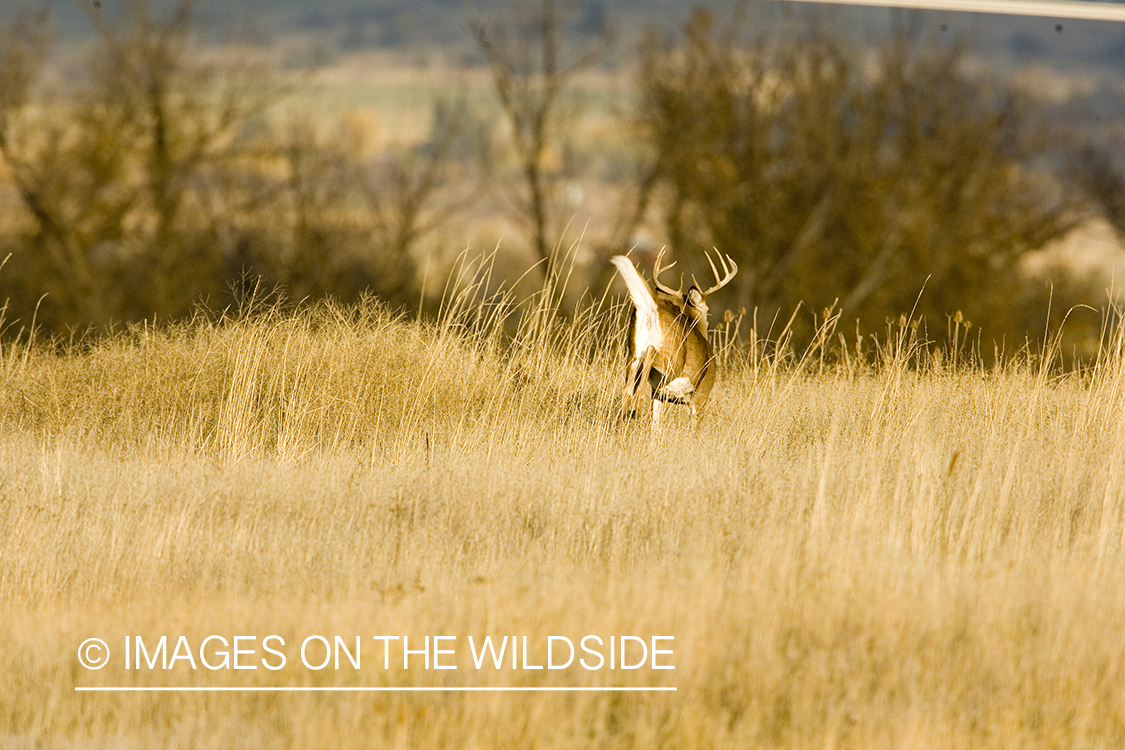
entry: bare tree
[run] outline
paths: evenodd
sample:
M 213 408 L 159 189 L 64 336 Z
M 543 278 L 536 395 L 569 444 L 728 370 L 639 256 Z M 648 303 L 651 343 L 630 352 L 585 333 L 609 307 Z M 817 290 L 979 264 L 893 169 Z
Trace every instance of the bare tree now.
M 462 95 L 436 102 L 430 135 L 424 142 L 385 147 L 374 153 L 364 123 L 347 116 L 334 120 L 322 116 L 292 115 L 278 127 L 264 129 L 258 138 L 263 154 L 277 152 L 279 169 L 255 174 L 257 182 L 246 194 L 250 200 L 237 219 L 247 246 L 242 261 L 250 270 L 283 285 L 297 298 L 331 295 L 348 300 L 370 292 L 399 307 L 417 304 L 414 251 L 418 243 L 477 199 L 473 181 L 463 176 L 454 153 L 470 118 Z
M 101 41 L 93 62 L 94 85 L 90 94 L 93 106 L 111 110 L 136 138 L 119 145 L 135 153 L 142 176 L 137 185 L 136 206 L 148 215 L 149 230 L 139 250 L 147 268 L 151 310 L 172 313 L 185 303 L 178 290 L 189 267 L 205 249 L 187 246 L 183 240 L 197 229 L 185 212 L 206 210 L 206 193 L 217 183 L 215 173 L 240 156 L 239 131 L 278 99 L 282 89 L 272 84 L 264 69 L 246 59 L 229 59 L 209 54 L 198 45 L 195 0 L 179 0 L 164 20 L 157 19 L 147 0 L 128 0 L 126 22 L 110 25 L 99 11 L 92 14 Z
M 52 36 L 49 16 L 45 11 L 33 12 L 23 9 L 14 24 L 0 32 L 0 155 L 6 163 L 19 197 L 35 225 L 35 244 L 44 250 L 42 257 L 53 271 L 46 291 L 62 299 L 72 300 L 85 319 L 100 320 L 105 316 L 101 307 L 100 284 L 88 260 L 82 236 L 81 206 L 66 205 L 69 189 L 61 172 L 66 156 L 63 143 L 66 132 L 52 119 L 43 122 L 26 114 L 51 46 Z M 86 192 L 98 193 L 104 190 L 115 169 L 113 164 L 104 162 L 87 176 Z M 90 125 L 96 130 L 101 121 L 93 121 Z
M 208 45 L 194 16 L 194 0 L 180 0 L 163 14 L 145 0 L 129 0 L 116 16 L 90 11 L 97 32 L 83 76 L 53 90 L 37 85 L 49 45 L 49 26 L 41 15 L 25 13 L 4 34 L 0 60 L 0 152 L 22 212 L 0 230 L 0 245 L 13 256 L 0 283 L 16 314 L 29 313 L 46 293 L 38 321 L 55 330 L 156 316 L 167 318 L 188 314 L 199 299 L 218 299 L 245 277 L 284 285 L 296 299 L 335 296 L 350 300 L 372 292 L 399 307 L 417 302 L 413 247 L 476 195 L 466 180 L 455 184 L 454 150 L 461 148 L 469 115 L 462 95 L 435 109 L 435 123 L 426 143 L 372 151 L 363 142 L 363 128 L 319 116 L 299 119 L 269 110 L 288 90 L 236 44 Z
M 904 23 L 874 54 L 814 30 L 802 36 L 747 38 L 737 23 L 720 30 L 709 13 L 693 14 L 681 44 L 670 47 L 650 39 L 644 53 L 641 113 L 651 137 L 667 232 L 678 252 L 701 251 L 715 245 L 736 258 L 742 271 L 728 300 L 734 305 L 758 308 L 766 316 L 804 301 L 820 309 L 839 299 L 845 316 L 881 325 L 886 316 L 910 309 L 928 276 L 923 308 L 938 319 L 955 310 L 1001 322 L 1019 278 L 1015 270 L 1022 255 L 1069 230 L 1083 215 L 1080 205 L 1043 166 L 1063 137 L 1046 126 L 1045 110 L 1029 92 L 1001 88 L 965 72 L 963 48 L 923 38 Z
M 470 20 L 470 25 L 490 69 L 497 98 L 511 128 L 512 144 L 522 176 L 517 188 L 505 191 L 506 198 L 527 227 L 535 252 L 546 265 L 548 277 L 555 273 L 553 253 L 561 226 L 559 200 L 559 170 L 547 164 L 550 151 L 561 147 L 568 130 L 575 122 L 577 113 L 574 102 L 567 99 L 568 88 L 576 75 L 592 66 L 610 43 L 612 37 L 604 28 L 593 40 L 578 43 L 581 48 L 573 49 L 573 38 L 567 36 L 567 27 L 575 17 L 580 4 L 567 0 L 539 0 L 527 14 L 528 3 L 514 2 L 508 18 L 489 23 L 475 17 Z
M 222 265 L 221 252 L 203 236 L 211 192 L 219 182 L 215 173 L 233 163 L 241 149 L 240 130 L 277 98 L 278 88 L 268 85 L 260 68 L 248 61 L 207 55 L 196 38 L 193 0 L 180 0 L 165 18 L 158 19 L 145 0 L 131 0 L 112 24 L 95 8 L 90 12 L 98 33 L 82 79 L 50 97 L 42 92 L 35 108 L 28 106 L 48 45 L 24 20 L 8 31 L 0 76 L 15 83 L 0 100 L 0 152 L 8 163 L 33 227 L 24 251 L 12 260 L 47 281 L 48 303 L 62 323 L 103 325 L 115 318 L 182 313 L 202 291 L 195 282 L 214 276 L 212 269 Z
M 386 155 L 375 171 L 375 181 L 368 193 L 381 246 L 393 253 L 401 255 L 408 254 L 420 239 L 444 224 L 475 201 L 476 181 L 459 173 L 462 185 L 453 185 L 454 152 L 468 134 L 473 120 L 466 97 L 462 94 L 456 94 L 450 98 L 438 100 L 434 104 L 431 132 L 426 142 L 418 146 L 399 149 Z

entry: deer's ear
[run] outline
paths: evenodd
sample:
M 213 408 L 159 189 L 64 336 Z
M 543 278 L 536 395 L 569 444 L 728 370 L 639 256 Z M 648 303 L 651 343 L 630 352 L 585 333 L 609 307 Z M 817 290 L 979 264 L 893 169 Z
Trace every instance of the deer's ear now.
M 698 306 L 702 304 L 704 299 L 699 289 L 692 287 L 689 291 L 687 296 L 689 303 L 694 306 Z

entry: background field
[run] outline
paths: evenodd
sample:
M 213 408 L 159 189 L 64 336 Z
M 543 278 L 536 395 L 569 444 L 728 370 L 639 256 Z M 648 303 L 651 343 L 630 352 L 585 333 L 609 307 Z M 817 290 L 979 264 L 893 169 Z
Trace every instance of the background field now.
M 435 324 L 395 319 L 376 305 L 296 309 L 263 304 L 238 317 L 202 316 L 176 327 L 142 328 L 71 347 L 4 345 L 0 390 L 0 747 L 623 747 L 1106 748 L 1125 742 L 1125 354 L 1120 333 L 1110 337 L 1095 368 L 1058 377 L 1035 356 L 987 370 L 943 364 L 949 357 L 909 346 L 911 332 L 894 330 L 882 357 L 795 357 L 758 339 L 729 358 L 708 418 L 697 433 L 681 413 L 650 443 L 646 421 L 622 435 L 613 426 L 621 364 L 620 309 L 590 309 L 559 323 L 548 296 L 525 314 L 514 340 L 502 335 L 502 309 L 464 299 Z M 372 634 L 675 635 L 675 672 L 360 671 L 227 672 L 82 670 L 75 658 L 78 643 L 94 634 L 116 645 L 127 635 L 280 633 L 290 643 L 307 633 Z M 76 694 L 75 685 L 285 685 L 676 685 L 665 694 Z

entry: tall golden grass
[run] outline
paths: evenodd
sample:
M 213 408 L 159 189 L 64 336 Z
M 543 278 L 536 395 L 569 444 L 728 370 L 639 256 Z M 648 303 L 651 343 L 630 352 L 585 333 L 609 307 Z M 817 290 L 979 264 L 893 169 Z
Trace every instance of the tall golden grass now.
M 680 413 L 651 441 L 645 421 L 623 434 L 613 427 L 623 363 L 620 309 L 596 303 L 559 322 L 550 290 L 515 325 L 508 306 L 483 299 L 479 288 L 450 297 L 437 324 L 399 319 L 372 303 L 353 308 L 258 306 L 238 316 L 206 316 L 182 325 L 138 328 L 71 347 L 6 343 L 0 359 L 0 747 L 587 747 L 1110 748 L 1125 744 L 1125 343 L 1120 330 L 1109 332 L 1099 361 L 1086 371 L 1058 375 L 1044 358 L 1027 357 L 988 369 L 945 365 L 902 328 L 874 363 L 851 355 L 797 357 L 780 346 L 723 351 L 728 363 L 699 431 Z M 363 638 L 365 658 L 375 653 L 372 635 L 458 635 L 458 670 L 351 669 L 250 671 L 82 669 L 75 658 L 80 642 L 96 635 L 118 650 L 125 635 L 159 638 L 279 634 L 290 648 L 313 633 Z M 490 634 L 527 636 L 540 647 L 549 635 L 674 635 L 674 671 L 473 670 L 463 640 Z M 88 693 L 75 686 L 248 686 L 674 686 L 675 692 L 447 693 Z

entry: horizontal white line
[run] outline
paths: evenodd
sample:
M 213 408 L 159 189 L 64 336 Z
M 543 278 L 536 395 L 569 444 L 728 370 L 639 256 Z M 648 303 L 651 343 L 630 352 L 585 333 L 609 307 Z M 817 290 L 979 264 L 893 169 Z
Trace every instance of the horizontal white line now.
M 492 687 L 424 687 L 314 686 L 249 686 L 245 687 L 233 686 L 95 686 L 85 687 L 77 686 L 73 689 L 78 692 L 675 692 L 677 687 L 514 687 L 510 686 Z
M 788 0 L 792 2 L 811 2 L 827 4 L 868 6 L 1001 14 L 1085 20 L 1125 21 L 1125 5 L 1073 0 L 878 0 Z

